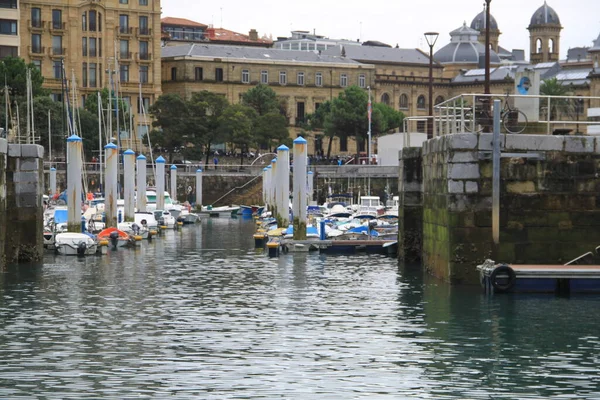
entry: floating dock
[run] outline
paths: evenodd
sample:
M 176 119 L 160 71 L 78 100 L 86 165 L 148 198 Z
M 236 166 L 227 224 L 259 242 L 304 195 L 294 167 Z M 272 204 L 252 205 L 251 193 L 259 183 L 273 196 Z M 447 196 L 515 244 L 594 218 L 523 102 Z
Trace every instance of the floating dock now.
M 398 242 L 395 240 L 378 240 L 374 239 L 368 240 L 301 240 L 283 239 L 279 242 L 282 253 L 293 252 L 299 252 L 318 251 L 325 254 L 343 254 L 363 252 L 371 254 L 382 254 L 391 255 L 396 254 Z

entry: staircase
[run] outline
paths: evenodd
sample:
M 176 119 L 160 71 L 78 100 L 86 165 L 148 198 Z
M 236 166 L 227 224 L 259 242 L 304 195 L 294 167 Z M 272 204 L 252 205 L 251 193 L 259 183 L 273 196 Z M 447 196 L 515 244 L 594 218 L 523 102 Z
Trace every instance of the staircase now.
M 245 187 L 234 190 L 216 202 L 215 206 L 224 205 L 262 205 L 263 202 L 262 197 L 262 179 L 257 179 L 253 182 Z

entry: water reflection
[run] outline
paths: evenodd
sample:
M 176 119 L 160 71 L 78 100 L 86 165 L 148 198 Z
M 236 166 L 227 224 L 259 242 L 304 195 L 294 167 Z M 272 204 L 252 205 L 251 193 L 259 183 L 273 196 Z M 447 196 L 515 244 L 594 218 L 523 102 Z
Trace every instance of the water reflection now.
M 206 220 L 200 225 L 169 233 L 133 251 L 118 251 L 105 257 L 77 259 L 47 254 L 44 266 L 20 266 L 0 275 L 0 398 L 29 397 L 75 398 L 87 397 L 284 398 L 330 399 L 351 398 L 535 398 L 557 396 L 600 398 L 597 374 L 600 340 L 597 332 L 599 316 L 598 297 L 506 296 L 486 297 L 476 288 L 453 288 L 424 276 L 420 267 L 399 265 L 394 259 L 378 256 L 321 256 L 317 254 L 290 254 L 273 260 L 253 249 L 252 222 L 222 218 Z

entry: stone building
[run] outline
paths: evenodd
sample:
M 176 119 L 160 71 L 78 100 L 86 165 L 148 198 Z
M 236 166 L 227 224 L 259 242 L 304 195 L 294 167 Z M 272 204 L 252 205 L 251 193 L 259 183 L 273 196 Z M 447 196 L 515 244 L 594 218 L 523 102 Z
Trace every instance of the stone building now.
M 10 56 L 15 57 L 20 56 L 20 39 L 19 35 L 20 15 L 19 0 L 0 0 L 0 12 L 2 16 L 0 20 L 0 59 Z
M 160 47 L 160 0 L 114 0 L 94 1 L 64 0 L 60 2 L 45 0 L 20 0 L 21 57 L 37 66 L 41 71 L 44 78 L 44 86 L 55 100 L 61 101 L 63 97 L 62 83 L 63 65 L 66 79 L 71 80 L 74 73 L 81 106 L 87 96 L 96 94 L 99 89 L 109 87 L 111 82 L 125 102 L 131 105 L 135 134 L 130 137 L 122 129 L 121 136 L 123 145 L 136 149 L 141 148 L 141 138 L 148 128 L 140 113 L 142 103 L 146 108 L 161 94 L 160 83 L 161 70 Z

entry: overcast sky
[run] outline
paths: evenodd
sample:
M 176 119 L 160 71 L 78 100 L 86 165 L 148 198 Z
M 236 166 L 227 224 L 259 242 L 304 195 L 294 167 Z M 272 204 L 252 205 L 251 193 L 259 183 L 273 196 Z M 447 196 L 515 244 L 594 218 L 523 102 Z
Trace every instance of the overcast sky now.
M 317 34 L 336 39 L 347 39 L 376 40 L 406 48 L 428 48 L 422 34 L 427 31 L 436 31 L 441 34 L 434 51 L 450 41 L 449 32 L 461 26 L 465 20 L 469 26 L 474 17 L 483 10 L 484 0 L 408 0 L 403 1 L 377 0 L 316 0 L 290 1 L 258 0 L 202 1 L 162 0 L 162 16 L 181 17 L 247 34 L 253 27 L 261 35 L 289 36 L 291 30 L 316 30 Z M 563 29 L 561 35 L 561 58 L 565 58 L 569 47 L 590 46 L 600 33 L 600 0 L 551 0 L 547 3 L 558 13 Z M 507 49 L 524 49 L 529 55 L 529 33 L 526 29 L 535 10 L 543 4 L 543 0 L 492 0 L 490 10 L 497 21 L 501 32 L 500 45 Z

